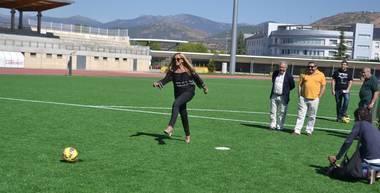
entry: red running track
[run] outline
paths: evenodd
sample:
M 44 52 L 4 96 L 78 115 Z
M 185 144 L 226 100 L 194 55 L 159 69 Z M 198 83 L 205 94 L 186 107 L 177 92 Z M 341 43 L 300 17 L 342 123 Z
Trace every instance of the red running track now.
M 125 72 L 103 71 L 78 70 L 73 70 L 72 73 L 73 76 L 91 76 L 114 77 L 161 77 L 165 76 L 161 73 L 151 72 L 129 72 L 123 71 Z M 0 74 L 23 75 L 68 75 L 68 70 L 52 69 L 26 69 L 4 68 L 0 68 Z M 201 75 L 202 78 L 214 78 L 237 79 L 270 79 L 270 76 L 254 75 L 224 75 L 216 74 L 212 75 L 206 74 L 208 75 Z

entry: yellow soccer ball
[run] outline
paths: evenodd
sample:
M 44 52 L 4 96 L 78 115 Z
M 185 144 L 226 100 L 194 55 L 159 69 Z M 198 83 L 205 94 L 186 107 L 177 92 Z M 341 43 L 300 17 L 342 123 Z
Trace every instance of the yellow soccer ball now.
M 62 159 L 68 162 L 73 162 L 77 161 L 78 156 L 78 152 L 75 148 L 71 147 L 66 147 L 63 151 L 62 155 Z
M 346 124 L 350 123 L 350 118 L 348 117 L 342 117 L 342 119 L 341 119 L 343 123 L 347 123 Z

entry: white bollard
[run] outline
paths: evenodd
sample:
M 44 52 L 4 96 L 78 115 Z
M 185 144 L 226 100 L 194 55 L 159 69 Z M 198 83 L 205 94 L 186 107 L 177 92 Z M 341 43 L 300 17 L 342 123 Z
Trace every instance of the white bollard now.
M 222 73 L 225 74 L 227 73 L 227 62 L 223 62 L 222 65 Z

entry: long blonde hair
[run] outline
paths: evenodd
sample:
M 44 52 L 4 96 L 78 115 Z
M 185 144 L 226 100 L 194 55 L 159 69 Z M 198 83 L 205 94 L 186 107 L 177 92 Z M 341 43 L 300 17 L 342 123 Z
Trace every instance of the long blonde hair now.
M 184 54 L 180 53 L 175 53 L 172 57 L 171 61 L 168 68 L 168 71 L 174 72 L 175 71 L 176 61 L 176 56 L 179 55 L 183 61 L 183 63 L 182 63 L 184 67 L 188 69 L 189 73 L 194 73 L 195 71 L 195 70 L 190 61 Z

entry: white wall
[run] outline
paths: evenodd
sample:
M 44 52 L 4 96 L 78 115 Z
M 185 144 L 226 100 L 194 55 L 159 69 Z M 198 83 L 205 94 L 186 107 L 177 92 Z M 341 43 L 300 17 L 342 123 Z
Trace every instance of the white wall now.
M 24 55 L 20 52 L 16 52 L 0 51 L 0 67 L 13 68 L 24 68 Z

